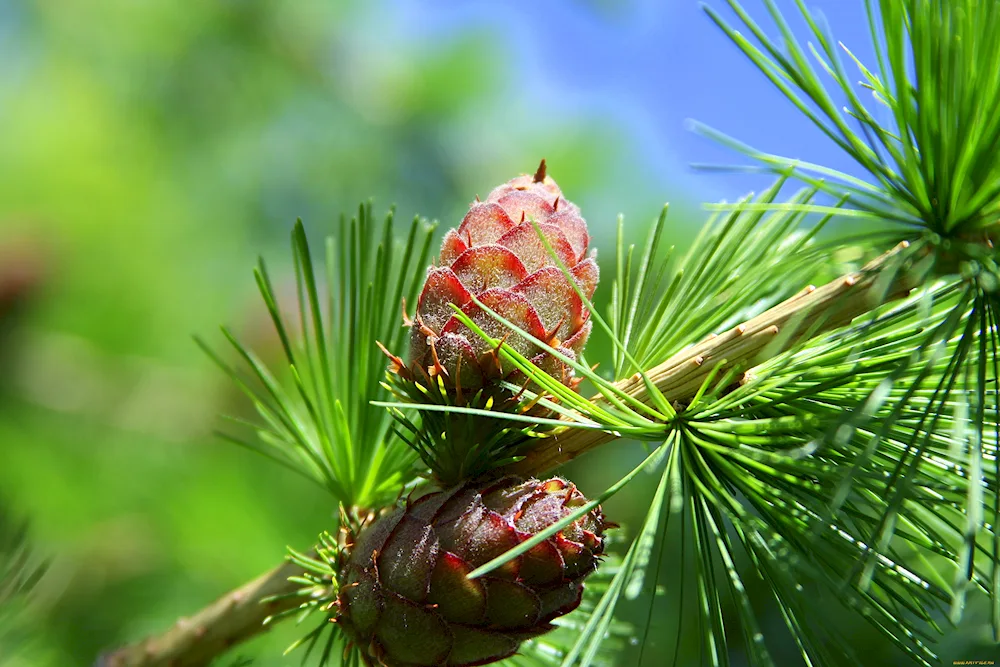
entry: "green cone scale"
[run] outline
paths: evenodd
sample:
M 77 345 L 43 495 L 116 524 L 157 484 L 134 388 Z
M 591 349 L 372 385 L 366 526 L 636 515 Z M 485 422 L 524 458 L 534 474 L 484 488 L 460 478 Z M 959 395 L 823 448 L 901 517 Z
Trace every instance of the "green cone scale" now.
M 603 551 L 605 523 L 599 507 L 487 576 L 471 580 L 465 575 L 543 530 L 587 502 L 574 485 L 558 477 L 543 481 L 506 478 L 483 484 L 467 483 L 426 495 L 380 517 L 361 531 L 340 568 L 337 622 L 349 639 L 375 662 L 389 667 L 432 666 L 458 667 L 487 664 L 512 655 L 523 640 L 549 631 L 553 619 L 574 610 L 581 601 L 584 578 L 595 569 Z

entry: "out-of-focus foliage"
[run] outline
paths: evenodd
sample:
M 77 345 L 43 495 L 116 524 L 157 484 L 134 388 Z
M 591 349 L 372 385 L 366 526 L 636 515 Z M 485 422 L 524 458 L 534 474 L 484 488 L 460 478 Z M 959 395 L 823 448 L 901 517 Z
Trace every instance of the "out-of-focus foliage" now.
M 0 667 L 17 667 L 21 665 L 29 665 L 41 659 L 44 650 L 32 628 L 33 614 L 29 604 L 31 591 L 45 571 L 45 564 L 39 564 L 28 542 L 28 528 L 26 522 L 15 517 L 0 497 Z

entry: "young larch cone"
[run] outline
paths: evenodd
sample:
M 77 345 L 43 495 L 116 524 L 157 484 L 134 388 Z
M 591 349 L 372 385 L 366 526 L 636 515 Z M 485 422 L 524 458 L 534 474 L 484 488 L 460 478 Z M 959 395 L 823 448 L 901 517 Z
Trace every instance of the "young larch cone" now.
M 474 201 L 459 227 L 448 232 L 443 240 L 439 266 L 429 269 L 411 326 L 410 371 L 415 375 L 439 376 L 448 391 L 474 393 L 499 378 L 511 377 L 511 369 L 503 367 L 495 351 L 457 318 L 450 304 L 457 306 L 478 326 L 494 339 L 501 339 L 533 363 L 570 386 L 576 385 L 570 368 L 525 337 L 514 333 L 480 308 L 472 298 L 572 360 L 584 347 L 591 328 L 588 309 L 554 257 L 559 259 L 589 300 L 598 283 L 598 268 L 594 257 L 588 257 L 589 236 L 585 222 L 576 206 L 564 199 L 556 182 L 546 175 L 544 159 L 535 175 L 518 177 L 494 189 L 485 201 Z M 551 248 L 551 252 L 539 236 L 539 231 Z
M 603 549 L 603 532 L 606 526 L 599 507 L 487 576 L 468 580 L 467 574 L 560 520 L 587 501 L 574 485 L 560 478 L 524 481 L 510 477 L 479 485 L 470 482 L 424 496 L 385 515 L 363 529 L 347 553 L 340 569 L 337 623 L 352 642 L 375 662 L 389 667 L 430 666 L 459 667 L 486 664 L 512 655 L 523 640 L 552 630 L 550 621 L 575 609 L 581 601 L 584 578 L 595 569 Z

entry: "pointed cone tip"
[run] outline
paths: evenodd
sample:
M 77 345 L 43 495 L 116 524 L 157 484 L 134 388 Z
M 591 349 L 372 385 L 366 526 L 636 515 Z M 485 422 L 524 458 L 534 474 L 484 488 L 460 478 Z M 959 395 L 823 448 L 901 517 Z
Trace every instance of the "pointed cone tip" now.
M 533 178 L 534 182 L 538 183 L 543 182 L 546 176 L 546 162 L 544 158 L 542 158 L 538 168 L 535 173 Z

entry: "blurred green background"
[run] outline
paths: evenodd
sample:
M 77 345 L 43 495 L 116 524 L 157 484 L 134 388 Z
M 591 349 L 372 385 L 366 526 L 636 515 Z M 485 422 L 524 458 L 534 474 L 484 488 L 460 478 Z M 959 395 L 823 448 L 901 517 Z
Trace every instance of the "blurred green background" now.
M 742 195 L 743 180 L 699 180 L 683 166 L 702 157 L 680 137 L 684 112 L 721 110 L 734 132 L 754 121 L 707 78 L 740 60 L 686 0 L 667 10 L 658 3 L 558 3 L 546 8 L 475 2 L 453 8 L 417 2 L 115 1 L 76 2 L 7 0 L 0 8 L 0 496 L 32 520 L 36 549 L 54 559 L 32 608 L 42 635 L 42 650 L 22 664 L 88 665 L 100 651 L 160 629 L 279 562 L 286 546 L 307 547 L 335 510 L 326 496 L 277 466 L 213 437 L 219 413 L 245 410 L 244 401 L 190 340 L 228 323 L 244 340 L 264 346 L 271 340 L 250 271 L 258 253 L 266 256 L 276 276 L 291 280 L 287 235 L 296 216 L 318 237 L 337 215 L 372 197 L 377 211 L 394 204 L 404 220 L 418 213 L 454 226 L 472 197 L 546 160 L 566 194 L 582 207 L 603 258 L 610 260 L 615 216 L 624 212 L 636 242 L 664 201 L 671 200 L 674 242 L 685 244 L 702 218 L 697 201 Z M 570 472 L 585 490 L 598 491 L 643 455 L 639 447 L 622 445 L 624 451 L 596 453 Z M 677 618 L 669 599 L 656 602 L 644 664 L 659 665 L 672 653 Z M 238 649 L 261 665 L 297 665 L 297 657 L 279 657 L 296 632 L 288 626 Z M 809 126 L 793 116 L 775 116 L 781 104 L 758 78 L 751 81 L 762 94 L 752 116 L 787 138 Z M 650 477 L 611 503 L 607 513 L 627 527 L 643 516 L 652 490 Z M 892 664 L 896 657 L 865 625 L 853 622 L 860 650 L 877 664 Z M 779 656 L 796 664 L 779 617 L 765 618 Z M 708 35 L 728 60 L 692 54 L 698 35 Z M 633 621 L 646 618 L 648 599 L 623 610 Z M 699 638 L 688 627 L 682 642 L 695 648 Z M 635 664 L 635 647 L 628 648 L 621 664 Z M 743 84 L 748 65 L 731 73 Z

